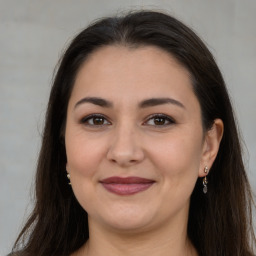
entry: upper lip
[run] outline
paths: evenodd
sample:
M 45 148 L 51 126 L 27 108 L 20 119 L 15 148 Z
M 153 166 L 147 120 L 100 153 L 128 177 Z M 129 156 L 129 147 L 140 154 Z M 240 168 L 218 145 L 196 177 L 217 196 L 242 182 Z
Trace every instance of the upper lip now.
M 152 183 L 156 181 L 150 179 L 139 177 L 134 176 L 128 177 L 124 177 L 112 176 L 114 177 L 109 177 L 104 179 L 100 181 L 101 183 L 110 184 L 141 184 Z

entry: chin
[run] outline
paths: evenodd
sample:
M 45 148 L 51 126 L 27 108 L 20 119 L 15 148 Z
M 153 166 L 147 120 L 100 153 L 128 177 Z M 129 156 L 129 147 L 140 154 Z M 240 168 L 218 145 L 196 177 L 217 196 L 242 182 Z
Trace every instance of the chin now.
M 142 232 L 148 230 L 151 222 L 146 222 L 145 220 L 141 221 L 135 220 L 137 219 L 130 220 L 132 219 L 127 220 L 127 217 L 125 220 L 121 221 L 116 220 L 112 222 L 108 222 L 109 227 L 117 232 L 122 233 L 127 233 L 127 234 L 131 233 Z
M 115 230 L 119 232 L 133 232 L 145 230 L 150 226 L 152 225 L 154 217 L 152 213 L 148 212 L 141 212 L 137 210 L 129 208 L 127 208 L 117 212 L 117 210 L 114 215 L 112 211 L 107 213 L 103 216 L 98 217 L 102 219 L 98 221 L 100 221 L 110 228 Z

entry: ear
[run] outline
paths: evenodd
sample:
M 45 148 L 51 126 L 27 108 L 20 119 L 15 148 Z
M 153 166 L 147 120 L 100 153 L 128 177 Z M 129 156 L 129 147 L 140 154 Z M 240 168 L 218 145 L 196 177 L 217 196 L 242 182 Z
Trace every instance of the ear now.
M 209 170 L 213 164 L 214 161 L 218 153 L 220 143 L 223 135 L 224 129 L 224 125 L 222 120 L 220 119 L 215 119 L 211 129 L 206 132 L 204 140 L 202 155 L 201 160 L 199 173 L 199 177 L 203 177 L 206 175 L 204 171 L 205 167 L 207 166 Z

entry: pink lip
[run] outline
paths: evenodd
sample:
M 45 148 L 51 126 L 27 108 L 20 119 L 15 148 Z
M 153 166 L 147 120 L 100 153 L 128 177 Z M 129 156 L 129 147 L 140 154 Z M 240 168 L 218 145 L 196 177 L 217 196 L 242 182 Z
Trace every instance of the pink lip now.
M 138 193 L 148 189 L 150 187 L 155 183 L 155 181 L 139 177 L 124 177 L 126 178 L 121 177 L 113 176 L 115 177 L 111 177 L 104 179 L 100 182 L 103 186 L 106 189 L 110 192 L 120 195 L 130 195 Z

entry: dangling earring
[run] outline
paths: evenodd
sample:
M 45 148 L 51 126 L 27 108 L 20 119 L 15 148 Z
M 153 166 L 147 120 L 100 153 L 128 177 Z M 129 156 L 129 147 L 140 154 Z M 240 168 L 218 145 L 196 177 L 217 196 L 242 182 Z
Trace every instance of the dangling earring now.
M 207 177 L 208 172 L 208 168 L 209 167 L 205 166 L 204 171 L 205 174 L 206 172 L 206 175 L 203 179 L 203 184 L 204 188 L 203 186 L 203 191 L 206 195 L 208 189 L 207 186 L 208 182 Z
M 67 177 L 69 181 L 69 183 L 67 184 L 71 185 L 70 179 L 70 175 L 67 171 Z

